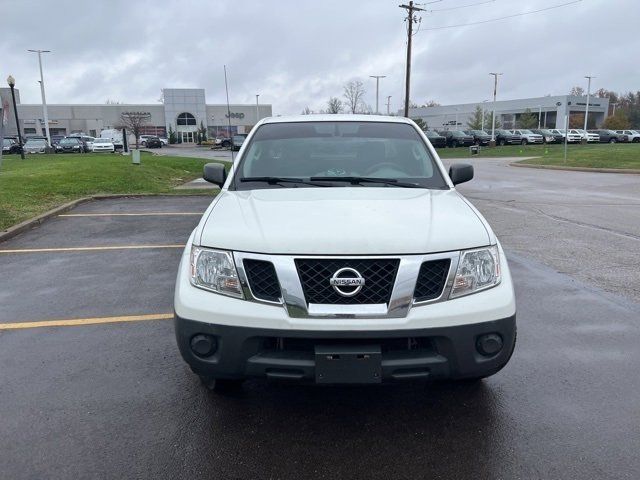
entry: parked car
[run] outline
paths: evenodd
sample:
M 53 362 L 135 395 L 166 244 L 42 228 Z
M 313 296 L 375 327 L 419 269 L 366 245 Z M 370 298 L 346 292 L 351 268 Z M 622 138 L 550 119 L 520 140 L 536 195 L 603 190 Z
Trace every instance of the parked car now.
M 63 135 L 52 135 L 51 138 L 51 145 L 54 147 L 58 144 L 61 139 L 65 138 L 65 136 Z
M 214 140 L 214 145 L 211 147 L 212 149 L 217 148 L 229 148 L 231 145 L 231 140 L 230 138 L 222 137 L 216 137 Z
M 580 141 L 585 138 L 587 142 L 592 143 L 596 143 L 600 141 L 599 136 L 598 134 L 594 133 L 590 133 L 582 129 L 571 129 L 570 128 L 569 133 L 576 134 L 580 136 Z
M 469 146 L 474 144 L 474 137 L 463 132 L 459 130 L 447 130 L 445 131 L 439 131 L 440 135 L 444 136 L 446 140 L 448 147 L 455 148 L 461 146 Z
M 115 152 L 115 147 L 111 139 L 104 138 L 96 138 L 93 144 L 93 153 L 105 152 L 109 152 L 111 153 Z
M 247 377 L 321 384 L 357 384 L 444 379 L 476 381 L 499 372 L 509 361 L 516 342 L 516 303 L 511 277 L 503 249 L 487 221 L 455 187 L 473 178 L 473 165 L 455 163 L 447 171 L 437 156 L 433 156 L 418 128 L 409 119 L 360 116 L 306 115 L 262 120 L 249 137 L 228 179 L 223 164 L 211 163 L 204 166 L 204 179 L 222 189 L 186 244 L 177 273 L 174 301 L 176 339 L 181 355 L 209 390 L 238 389 Z
M 13 139 L 9 138 L 4 138 L 3 140 L 2 151 L 3 155 L 12 154 L 20 154 L 22 149 L 17 141 Z
M 79 137 L 64 137 L 55 147 L 55 153 L 84 153 L 84 145 Z
M 616 130 L 616 133 L 621 134 L 627 135 L 627 136 L 629 140 L 627 141 L 634 143 L 639 143 L 640 141 L 640 131 L 634 130 Z
M 563 143 L 565 138 L 566 133 L 566 137 L 567 143 L 578 143 L 581 141 L 582 135 L 578 133 L 573 130 L 557 129 L 551 129 L 552 132 L 561 134 L 563 138 Z
M 150 138 L 158 138 L 154 135 L 140 135 L 138 139 L 138 141 L 139 145 L 144 146 L 146 146 L 146 141 Z
M 595 133 L 599 135 L 599 143 L 608 143 L 627 142 L 629 141 L 629 137 L 623 134 L 619 134 L 612 130 L 604 129 L 595 129 L 587 131 L 590 133 Z
M 100 134 L 100 138 L 106 138 L 111 140 L 116 150 L 122 150 L 124 147 L 122 132 L 120 130 L 112 129 L 103 129 Z
M 96 138 L 85 135 L 73 134 L 68 136 L 68 138 L 78 138 L 81 142 L 83 145 L 83 150 L 84 152 L 88 152 L 92 151 L 95 139 Z
M 147 148 L 162 148 L 163 145 L 161 141 L 158 137 L 150 136 L 149 136 L 145 138 L 145 144 Z
M 47 143 L 46 139 L 34 137 L 28 138 L 23 148 L 25 154 L 36 153 L 46 153 Z
M 521 145 L 525 145 L 529 143 L 536 144 L 542 144 L 544 141 L 542 135 L 533 133 L 531 130 L 525 129 L 515 129 L 510 132 L 515 135 L 519 135 L 521 138 Z
M 158 137 L 162 143 L 164 147 L 165 146 L 169 144 L 169 143 L 168 139 L 164 137 Z
M 489 145 L 491 139 L 491 135 L 482 130 L 465 130 L 464 133 L 468 134 L 474 138 L 474 143 L 477 145 Z
M 514 134 L 507 130 L 501 129 L 495 129 L 495 136 L 496 144 L 502 146 L 509 144 L 511 145 L 516 144 L 520 144 L 523 138 L 519 135 Z
M 428 138 L 433 147 L 438 148 L 443 148 L 447 146 L 446 138 L 436 132 L 431 130 L 428 130 L 424 132 Z
M 558 133 L 554 133 L 549 129 L 530 129 L 535 134 L 541 135 L 543 139 L 543 143 L 547 144 L 558 143 L 562 143 L 564 139 L 563 135 Z
M 232 146 L 231 144 L 231 149 L 234 151 L 239 151 L 244 142 L 244 141 L 246 137 L 242 135 L 234 135 L 231 140 Z

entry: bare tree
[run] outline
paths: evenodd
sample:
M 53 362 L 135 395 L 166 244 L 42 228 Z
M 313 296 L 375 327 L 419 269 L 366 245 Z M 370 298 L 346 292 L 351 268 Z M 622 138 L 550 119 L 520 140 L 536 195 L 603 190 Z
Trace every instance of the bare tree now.
M 441 106 L 441 104 L 440 104 L 434 100 L 429 100 L 422 106 L 425 107 L 434 107 Z
M 124 128 L 130 131 L 135 137 L 135 141 L 136 149 L 138 149 L 139 137 L 142 131 L 142 129 L 147 123 L 151 115 L 149 112 L 122 112 L 120 119 L 120 123 L 119 127 Z
M 105 102 L 105 104 L 110 105 L 118 105 L 123 103 L 117 100 L 107 99 Z
M 313 113 L 313 111 L 307 106 L 302 110 L 301 114 L 304 115 L 309 115 Z
M 354 114 L 357 113 L 362 106 L 364 94 L 366 93 L 362 82 L 358 80 L 353 80 L 344 85 L 344 96 L 346 100 L 346 106 L 347 110 Z
M 576 86 L 572 87 L 569 94 L 575 96 L 584 96 L 585 92 L 583 88 L 579 86 Z
M 342 112 L 344 108 L 343 102 L 338 98 L 336 97 L 330 97 L 330 98 L 327 103 L 328 108 L 327 109 L 326 113 L 331 114 L 337 114 Z

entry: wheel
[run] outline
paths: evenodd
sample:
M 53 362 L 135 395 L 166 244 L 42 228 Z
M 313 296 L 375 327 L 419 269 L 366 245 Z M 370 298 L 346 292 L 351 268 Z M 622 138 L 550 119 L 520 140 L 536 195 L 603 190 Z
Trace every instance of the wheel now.
M 457 140 L 453 140 L 451 143 L 452 148 L 457 148 L 458 146 L 458 142 Z
M 616 143 L 617 141 L 617 139 L 615 138 L 611 138 L 609 141 L 609 143 Z
M 474 143 L 476 146 L 480 146 L 481 144 L 480 140 L 475 140 Z
M 213 391 L 217 393 L 229 393 L 238 392 L 242 389 L 243 379 L 217 379 L 213 377 L 205 375 L 199 375 L 200 381 L 208 390 Z
M 501 146 L 505 146 L 506 142 L 505 139 L 500 139 L 498 143 Z
M 527 145 L 528 142 L 527 139 L 522 139 L 521 144 L 521 145 L 525 146 L 523 145 Z
M 638 138 L 634 138 L 632 141 L 632 143 L 640 143 L 640 138 L 636 137 Z

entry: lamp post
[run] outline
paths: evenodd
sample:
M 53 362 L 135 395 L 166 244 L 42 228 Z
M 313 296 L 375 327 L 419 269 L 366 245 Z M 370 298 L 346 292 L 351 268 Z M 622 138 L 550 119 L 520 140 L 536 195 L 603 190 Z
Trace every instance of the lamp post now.
M 390 115 L 390 99 L 393 97 L 391 96 L 387 96 L 387 115 Z
M 370 75 L 370 78 L 375 78 L 376 80 L 376 108 L 375 113 L 379 115 L 379 80 L 382 78 L 386 78 L 386 76 L 382 75 Z
M 539 109 L 538 122 L 538 129 L 542 128 L 541 127 L 541 105 L 539 105 Z
M 590 95 L 590 90 L 591 82 L 592 78 L 596 78 L 597 77 L 587 75 L 587 76 L 583 77 L 588 79 L 587 100 L 586 105 L 585 112 L 584 129 L 586 133 L 587 127 L 588 115 L 589 111 Z
M 489 74 L 494 76 L 494 84 L 493 103 L 492 124 L 492 128 L 490 146 L 495 147 L 495 124 L 496 106 L 497 88 L 498 76 L 502 76 L 502 73 L 497 73 L 493 72 Z
M 37 53 L 38 55 L 39 66 L 40 76 L 40 83 L 41 93 L 43 108 L 43 114 L 45 126 L 45 131 L 47 142 L 47 146 L 50 147 L 51 145 L 51 140 L 49 128 L 48 113 L 45 94 L 45 86 L 43 76 L 41 54 L 51 52 L 48 50 L 27 50 L 30 52 Z
M 20 130 L 19 120 L 14 90 L 15 84 L 15 79 L 10 74 L 7 79 L 7 82 L 10 88 L 11 92 L 12 99 L 17 132 L 20 149 L 21 159 L 23 160 L 25 159 L 23 146 L 22 137 Z
M 256 124 L 258 123 L 260 119 L 259 112 L 259 98 L 260 94 L 257 94 L 255 95 L 256 99 Z

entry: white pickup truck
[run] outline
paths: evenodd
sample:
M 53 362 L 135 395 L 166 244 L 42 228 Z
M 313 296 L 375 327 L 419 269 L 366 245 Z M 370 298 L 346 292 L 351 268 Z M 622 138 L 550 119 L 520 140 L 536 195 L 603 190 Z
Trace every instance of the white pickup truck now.
M 248 136 L 227 175 L 224 164 L 206 164 L 203 178 L 222 187 L 187 242 L 179 267 L 174 298 L 176 338 L 182 356 L 207 387 L 219 391 L 237 387 L 249 376 L 273 380 L 327 384 L 359 384 L 444 379 L 479 379 L 496 373 L 509 362 L 516 342 L 516 305 L 509 268 L 499 241 L 482 215 L 454 187 L 473 178 L 473 166 L 454 163 L 447 172 L 424 133 L 410 119 L 368 115 L 314 115 L 263 119 Z

